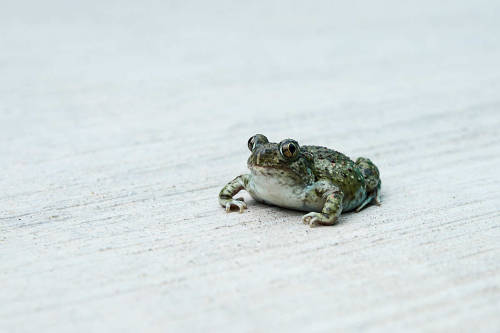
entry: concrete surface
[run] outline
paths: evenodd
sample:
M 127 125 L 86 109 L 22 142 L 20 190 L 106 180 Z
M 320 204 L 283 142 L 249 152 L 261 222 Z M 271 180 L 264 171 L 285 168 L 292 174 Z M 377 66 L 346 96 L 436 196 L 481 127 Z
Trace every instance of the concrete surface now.
M 231 332 L 431 331 L 500 332 L 500 114 L 500 6 L 498 1 L 285 2 L 95 1 L 3 1 L 0 12 L 0 316 L 0 332 L 197 332 Z M 245 214 L 226 214 L 216 201 L 219 189 L 234 176 L 246 171 L 247 138 L 260 131 L 276 141 L 290 136 L 302 143 L 332 146 L 354 157 L 369 156 L 380 166 L 383 182 L 383 205 L 344 216 L 336 227 L 309 229 L 300 222 L 301 213 L 256 204 L 251 200 Z

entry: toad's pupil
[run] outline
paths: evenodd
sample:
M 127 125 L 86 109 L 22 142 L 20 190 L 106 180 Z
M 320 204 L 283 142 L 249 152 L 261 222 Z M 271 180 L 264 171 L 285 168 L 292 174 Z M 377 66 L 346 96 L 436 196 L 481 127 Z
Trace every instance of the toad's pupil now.
M 292 155 L 293 155 L 296 149 L 294 145 L 292 144 L 289 145 L 289 150 Z

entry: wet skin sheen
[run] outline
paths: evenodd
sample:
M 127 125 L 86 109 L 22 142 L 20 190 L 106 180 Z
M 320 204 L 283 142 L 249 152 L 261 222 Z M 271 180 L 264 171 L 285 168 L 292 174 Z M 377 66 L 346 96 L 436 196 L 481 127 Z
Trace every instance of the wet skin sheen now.
M 284 140 L 279 143 L 271 143 L 264 135 L 258 134 L 249 139 L 248 144 L 251 154 L 247 162 L 248 167 L 252 173 L 238 176 L 222 188 L 219 197 L 219 202 L 229 213 L 232 208 L 237 208 L 241 213 L 247 207 L 242 198 L 232 198 L 241 190 L 246 190 L 255 200 L 269 204 L 297 210 L 311 212 L 303 216 L 303 222 L 312 226 L 320 224 L 325 225 L 334 225 L 342 212 L 354 210 L 359 211 L 367 205 L 373 203 L 379 204 L 379 199 L 381 184 L 378 168 L 367 158 L 360 157 L 355 162 L 345 155 L 334 150 L 318 146 L 300 146 L 295 140 L 289 139 Z

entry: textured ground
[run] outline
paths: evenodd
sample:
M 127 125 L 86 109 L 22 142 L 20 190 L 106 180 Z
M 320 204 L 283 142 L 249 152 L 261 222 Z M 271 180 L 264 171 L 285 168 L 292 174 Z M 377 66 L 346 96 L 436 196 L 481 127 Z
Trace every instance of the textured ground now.
M 498 332 L 500 328 L 500 109 L 500 4 L 494 1 L 344 2 L 184 2 L 13 1 L 1 4 L 0 23 L 0 332 L 178 331 L 249 332 L 280 330 L 303 332 L 343 330 L 470 331 Z M 352 156 L 368 156 L 380 167 L 383 183 L 383 205 L 343 216 L 338 226 L 309 229 L 300 222 L 301 213 L 260 205 L 249 199 L 249 209 L 243 214 L 226 214 L 216 201 L 219 188 L 246 169 L 247 138 L 262 132 L 275 142 L 290 136 L 303 143 L 331 146 Z

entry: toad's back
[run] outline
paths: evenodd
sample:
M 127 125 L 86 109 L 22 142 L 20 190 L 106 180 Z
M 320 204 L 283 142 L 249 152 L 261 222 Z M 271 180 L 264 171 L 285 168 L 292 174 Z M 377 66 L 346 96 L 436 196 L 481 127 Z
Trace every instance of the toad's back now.
M 368 181 L 365 177 L 376 176 L 376 184 L 379 185 L 378 170 L 374 164 L 367 159 L 359 158 L 356 162 L 352 161 L 349 157 L 335 150 L 320 146 L 303 146 L 304 151 L 312 153 L 314 162 L 313 172 L 317 180 L 325 180 L 330 181 L 339 187 L 344 194 L 343 205 L 343 211 L 349 211 L 360 207 L 369 196 L 374 189 L 369 187 L 374 181 Z

